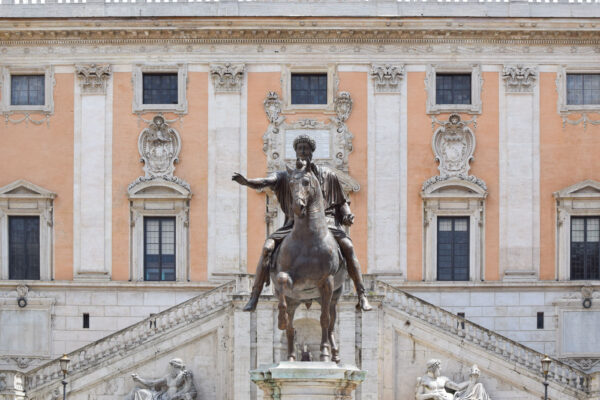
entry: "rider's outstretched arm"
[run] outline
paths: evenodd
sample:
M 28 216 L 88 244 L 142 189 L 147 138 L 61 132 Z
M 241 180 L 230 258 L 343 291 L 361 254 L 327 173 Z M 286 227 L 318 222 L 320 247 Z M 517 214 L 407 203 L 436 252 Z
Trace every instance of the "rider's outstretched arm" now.
M 262 189 L 266 187 L 273 188 L 277 181 L 277 175 L 274 174 L 264 178 L 247 179 L 242 175 L 235 172 L 231 179 L 235 181 L 242 185 L 247 186 L 253 189 Z

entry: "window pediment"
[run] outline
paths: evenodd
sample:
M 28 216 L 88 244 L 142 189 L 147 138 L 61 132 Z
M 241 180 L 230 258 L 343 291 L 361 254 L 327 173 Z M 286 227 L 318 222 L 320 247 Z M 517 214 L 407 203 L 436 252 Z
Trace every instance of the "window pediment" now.
M 575 198 L 600 198 L 600 182 L 593 180 L 585 180 L 553 193 L 554 198 L 558 200 L 564 199 Z
M 173 181 L 169 181 L 162 178 L 155 178 L 148 180 L 140 180 L 141 177 L 136 180 L 137 183 L 131 185 L 128 194 L 130 199 L 157 199 L 161 198 L 168 199 L 189 199 L 192 195 L 191 191 L 186 188 L 180 183 Z
M 435 198 L 446 198 L 450 197 L 469 198 L 479 198 L 483 199 L 487 197 L 487 191 L 478 184 L 471 181 L 456 177 L 452 177 L 434 182 L 424 188 L 421 194 L 422 198 L 426 199 Z
M 0 198 L 37 198 L 54 199 L 56 196 L 56 194 L 52 192 L 34 184 L 25 180 L 18 180 L 14 182 L 1 188 L 0 189 Z

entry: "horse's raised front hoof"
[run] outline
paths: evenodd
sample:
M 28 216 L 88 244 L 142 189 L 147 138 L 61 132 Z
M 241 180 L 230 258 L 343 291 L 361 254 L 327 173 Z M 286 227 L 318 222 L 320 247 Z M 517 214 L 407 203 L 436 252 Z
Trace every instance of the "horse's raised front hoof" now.
M 366 296 L 364 295 L 362 295 L 359 297 L 359 301 L 356 307 L 358 309 L 364 311 L 371 311 L 372 309 L 372 307 L 369 302 Z
M 245 306 L 244 305 L 243 311 L 248 312 L 252 312 L 256 310 L 257 302 L 258 302 L 258 298 L 251 297 L 250 299 Z
M 321 346 L 321 348 L 320 361 L 325 362 L 329 362 L 331 361 L 331 357 L 330 350 L 328 345 L 323 345 L 325 346 Z

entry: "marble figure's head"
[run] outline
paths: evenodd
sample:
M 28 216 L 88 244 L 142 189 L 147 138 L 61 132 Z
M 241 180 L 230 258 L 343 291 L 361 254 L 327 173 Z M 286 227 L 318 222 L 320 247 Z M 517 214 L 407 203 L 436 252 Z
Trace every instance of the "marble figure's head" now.
M 174 358 L 169 362 L 171 374 L 175 377 L 179 371 L 185 369 L 185 365 L 182 360 L 178 358 Z
M 427 363 L 427 371 L 432 373 L 436 379 L 441 373 L 441 361 L 437 359 L 430 359 Z

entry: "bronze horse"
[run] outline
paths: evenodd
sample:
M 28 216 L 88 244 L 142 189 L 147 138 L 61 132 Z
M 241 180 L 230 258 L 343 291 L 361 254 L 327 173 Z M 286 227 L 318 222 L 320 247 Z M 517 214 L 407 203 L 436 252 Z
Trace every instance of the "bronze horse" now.
M 336 306 L 341 293 L 345 270 L 341 253 L 335 239 L 329 231 L 324 209 L 324 202 L 319 181 L 311 171 L 308 162 L 298 161 L 295 170 L 287 167 L 290 187 L 293 204 L 294 220 L 292 231 L 282 242 L 273 256 L 274 263 L 270 273 L 274 286 L 275 294 L 279 301 L 278 328 L 286 331 L 288 355 L 288 361 L 295 361 L 294 346 L 295 334 L 293 324 L 294 315 L 298 305 L 316 300 L 321 306 L 320 322 L 322 331 L 320 360 L 340 362 L 339 353 L 333 334 L 336 318 Z

